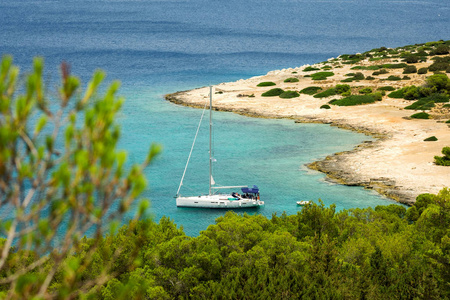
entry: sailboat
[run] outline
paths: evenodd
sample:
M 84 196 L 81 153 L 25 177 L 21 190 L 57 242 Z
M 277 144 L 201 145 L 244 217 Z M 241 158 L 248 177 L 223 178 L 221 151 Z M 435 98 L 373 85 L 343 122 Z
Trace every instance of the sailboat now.
M 194 140 L 177 193 L 176 197 L 176 203 L 177 207 L 212 208 L 219 208 L 232 209 L 258 207 L 264 205 L 264 201 L 260 200 L 259 188 L 255 185 L 251 187 L 245 186 L 218 186 L 215 182 L 212 176 L 213 163 L 215 160 L 212 156 L 212 97 L 213 91 L 211 85 L 210 90 L 209 113 L 210 126 L 209 127 L 209 192 L 207 195 L 185 196 L 181 196 L 179 193 L 181 188 L 195 143 L 206 108 L 206 104 L 201 117 Z M 226 193 L 219 193 L 219 190 L 226 189 L 230 190 L 240 188 L 242 193 L 240 194 L 236 192 Z

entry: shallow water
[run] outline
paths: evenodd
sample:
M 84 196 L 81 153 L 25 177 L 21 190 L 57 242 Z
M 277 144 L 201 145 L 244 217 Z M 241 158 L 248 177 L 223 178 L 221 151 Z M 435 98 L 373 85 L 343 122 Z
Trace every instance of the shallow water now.
M 46 79 L 52 89 L 56 84 L 59 63 L 64 60 L 70 63 L 73 71 L 86 83 L 94 70 L 100 67 L 108 72 L 108 80 L 119 79 L 123 82 L 121 93 L 128 99 L 118 120 L 122 125 L 123 136 L 120 146 L 130 152 L 130 162 L 141 162 L 151 141 L 163 143 L 164 151 L 147 172 L 150 184 L 144 195 L 152 200 L 152 213 L 157 220 L 164 215 L 171 217 L 191 235 L 197 235 L 225 211 L 176 208 L 174 198 L 200 115 L 201 110 L 177 106 L 164 101 L 163 94 L 264 74 L 271 70 L 316 63 L 341 54 L 360 52 L 383 46 L 391 47 L 449 38 L 447 29 L 450 19 L 450 2 L 438 0 L 410 1 L 312 1 L 290 0 L 279 1 L 233 0 L 122 1 L 104 0 L 38 1 L 0 1 L 0 54 L 14 54 L 15 61 L 25 72 L 30 66 L 33 55 L 45 56 L 47 68 Z M 295 124 L 289 120 L 275 120 L 253 119 L 228 113 L 215 113 L 215 132 L 216 182 L 223 184 L 257 184 L 266 203 L 258 212 L 267 216 L 285 211 L 289 214 L 298 212 L 296 201 L 322 199 L 326 205 L 334 203 L 341 209 L 393 203 L 361 188 L 336 185 L 325 182 L 322 174 L 305 169 L 304 164 L 338 151 L 348 150 L 369 137 L 324 125 L 310 124 Z M 182 193 L 206 193 L 208 187 L 207 130 L 205 126 L 200 137 L 185 183 Z

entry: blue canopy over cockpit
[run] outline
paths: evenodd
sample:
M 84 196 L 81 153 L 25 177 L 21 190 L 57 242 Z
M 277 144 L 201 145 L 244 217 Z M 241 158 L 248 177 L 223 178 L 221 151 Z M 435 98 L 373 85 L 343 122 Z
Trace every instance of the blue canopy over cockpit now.
M 242 192 L 245 193 L 257 194 L 259 192 L 259 188 L 255 185 L 254 184 L 252 188 L 246 187 L 241 188 Z

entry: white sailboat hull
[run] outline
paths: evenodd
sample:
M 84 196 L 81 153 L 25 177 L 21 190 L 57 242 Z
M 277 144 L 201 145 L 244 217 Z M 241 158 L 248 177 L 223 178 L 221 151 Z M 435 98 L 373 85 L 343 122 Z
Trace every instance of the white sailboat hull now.
M 193 197 L 177 197 L 176 200 L 177 207 L 183 207 L 206 208 L 219 208 L 230 209 L 247 208 L 263 206 L 265 202 L 255 199 L 239 198 L 235 198 L 231 195 L 227 194 L 218 194 L 214 195 L 205 195 Z

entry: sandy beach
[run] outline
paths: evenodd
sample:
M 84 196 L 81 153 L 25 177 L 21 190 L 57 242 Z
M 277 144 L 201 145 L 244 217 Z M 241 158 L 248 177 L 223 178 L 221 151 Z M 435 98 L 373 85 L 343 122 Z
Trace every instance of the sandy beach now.
M 216 86 L 213 106 L 215 110 L 228 111 L 256 117 L 275 118 L 288 118 L 298 122 L 312 122 L 330 124 L 343 128 L 366 133 L 377 137 L 377 141 L 362 144 L 347 152 L 332 154 L 322 161 L 312 163 L 308 167 L 326 173 L 331 180 L 348 185 L 359 185 L 376 190 L 382 194 L 405 204 L 413 204 L 418 194 L 425 193 L 436 193 L 443 188 L 450 186 L 450 168 L 434 165 L 434 156 L 441 155 L 442 148 L 450 145 L 450 124 L 444 122 L 450 118 L 450 110 L 439 104 L 429 112 L 433 119 L 425 120 L 411 119 L 408 117 L 419 111 L 403 109 L 413 101 L 386 97 L 372 104 L 353 106 L 342 106 L 330 105 L 332 109 L 321 109 L 320 107 L 336 97 L 318 98 L 304 94 L 297 98 L 283 99 L 276 97 L 262 97 L 261 94 L 275 87 L 287 90 L 299 91 L 310 86 L 319 86 L 324 90 L 340 83 L 355 65 L 343 65 L 331 70 L 336 74 L 326 80 L 314 81 L 306 75 L 313 73 L 303 71 L 306 66 L 269 72 L 268 74 L 234 82 L 222 83 Z M 412 85 L 421 85 L 432 72 L 425 75 L 409 74 L 410 80 L 388 81 L 384 79 L 391 75 L 402 76 L 403 69 L 391 69 L 388 74 L 379 76 L 374 80 L 364 80 L 348 83 L 352 88 L 392 86 L 396 88 Z M 209 97 L 209 87 L 166 95 L 166 99 L 179 104 L 198 107 L 203 107 L 205 102 Z M 258 82 L 273 81 L 277 86 L 265 87 L 257 87 Z M 285 83 L 284 79 L 293 77 L 298 78 L 298 82 Z M 423 140 L 431 136 L 436 136 L 439 140 L 430 142 Z M 431 62 L 416 64 L 417 68 L 430 65 Z M 373 71 L 358 71 L 368 77 Z M 371 65 L 367 60 L 358 65 Z M 319 64 L 313 66 L 321 68 Z M 387 60 L 382 63 L 391 62 Z

